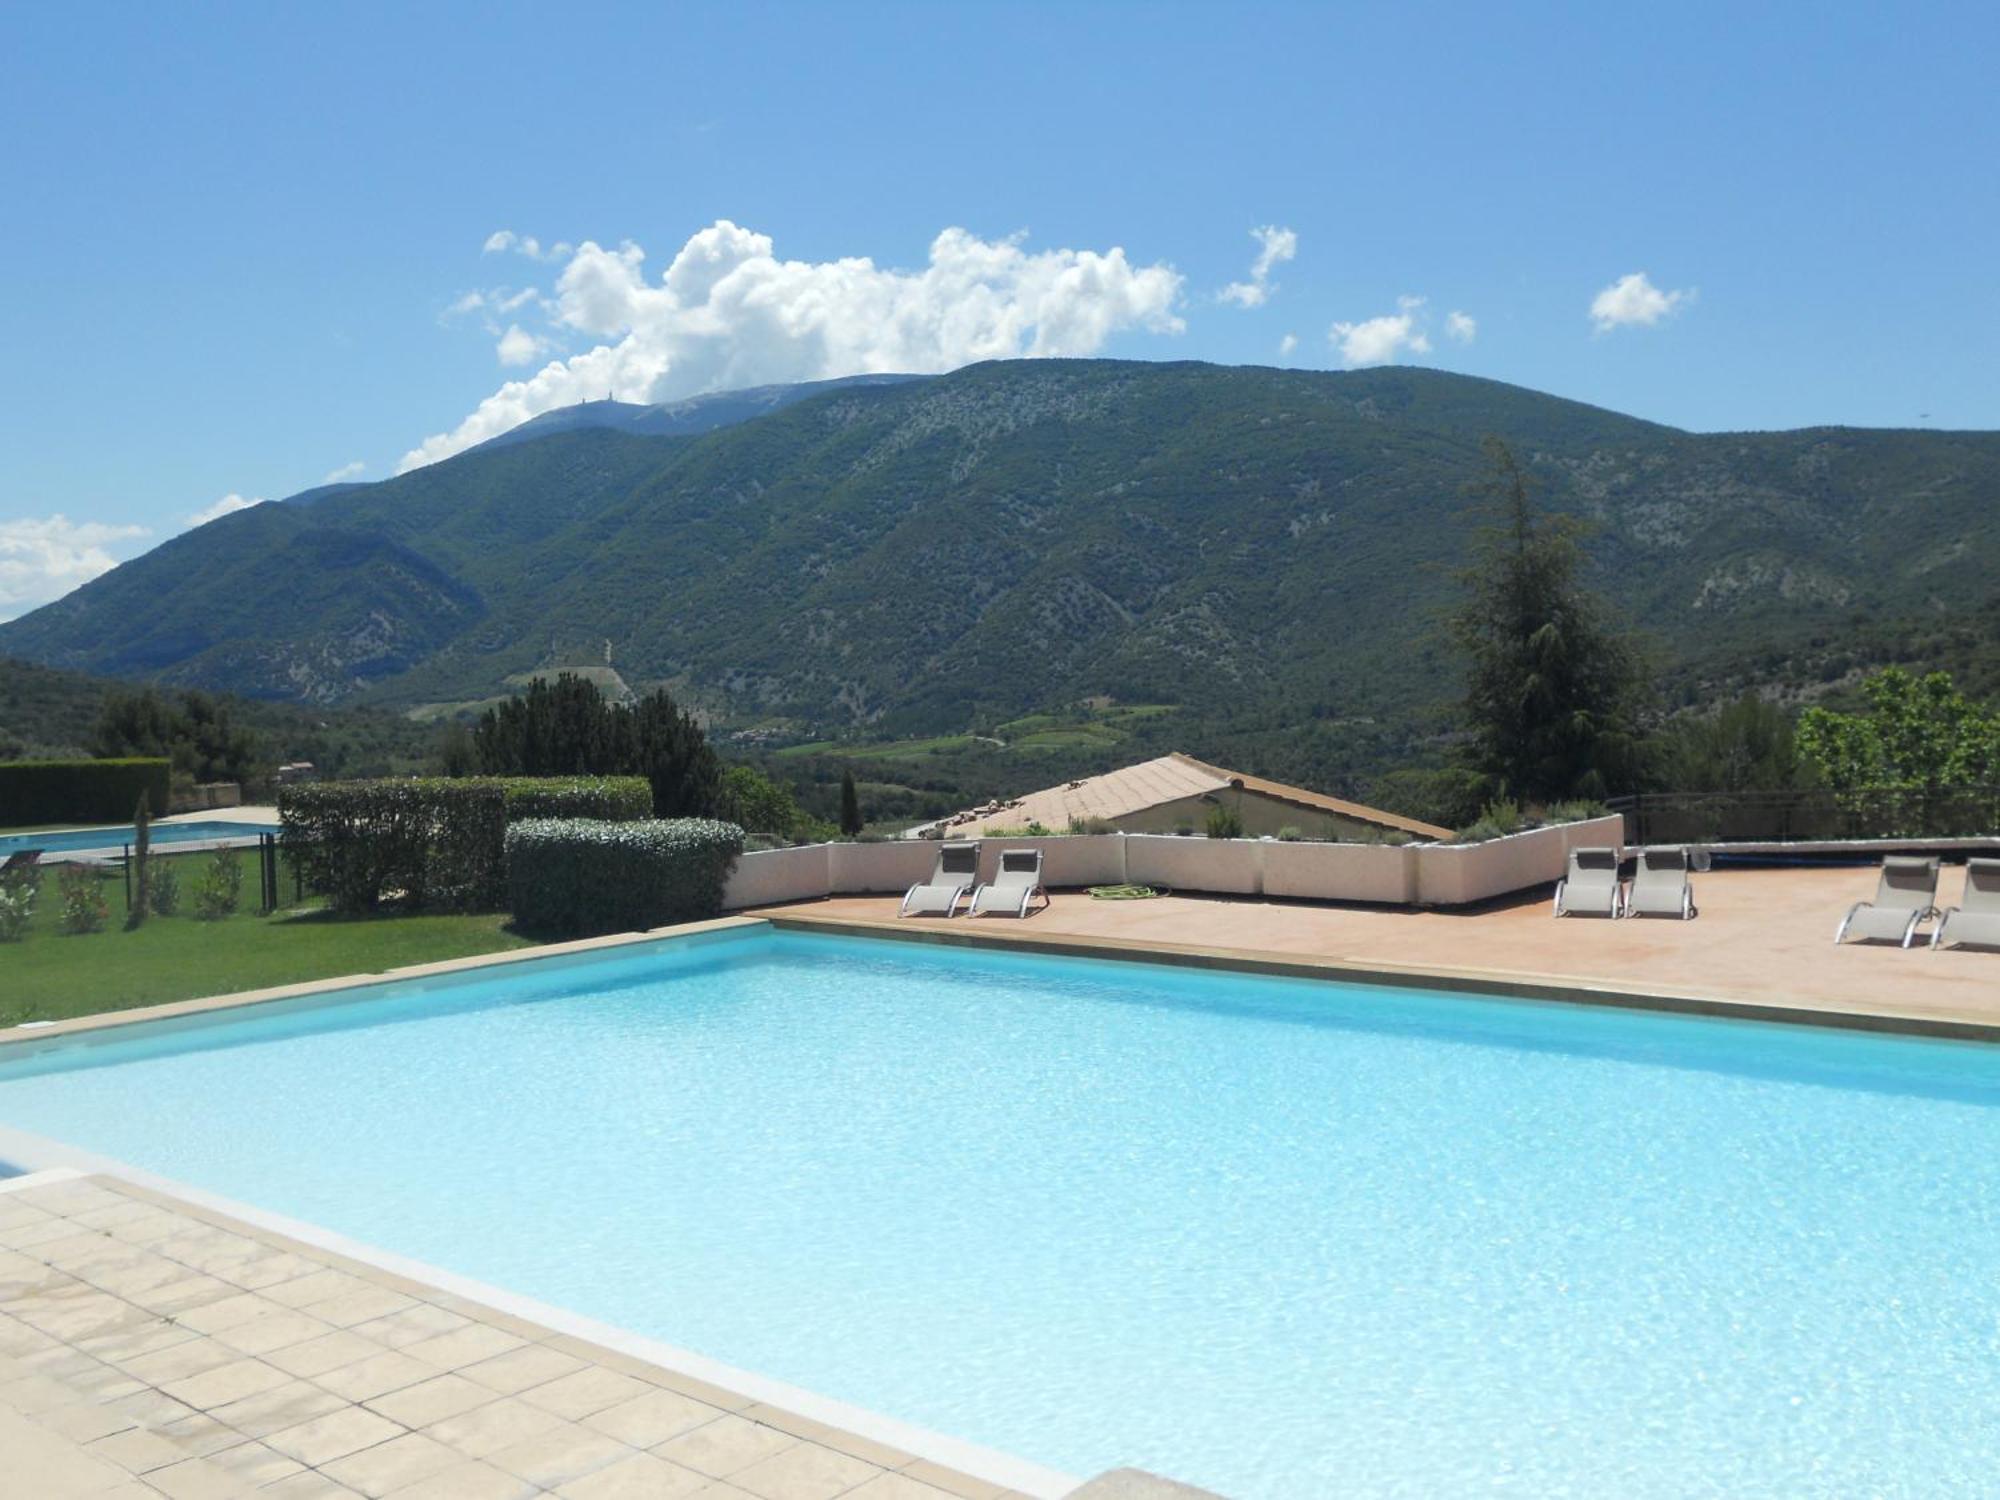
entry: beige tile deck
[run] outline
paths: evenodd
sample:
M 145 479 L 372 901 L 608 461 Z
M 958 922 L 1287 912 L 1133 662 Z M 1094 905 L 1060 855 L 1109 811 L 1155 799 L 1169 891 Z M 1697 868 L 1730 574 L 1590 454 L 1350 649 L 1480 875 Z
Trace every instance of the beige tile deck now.
M 31 1500 L 487 1500 L 669 1500 L 694 1495 L 820 1500 L 851 1494 L 895 1500 L 1007 1495 L 990 1484 L 515 1317 L 115 1179 L 47 1174 L 0 1187 L 0 1496 Z M 167 1312 L 135 1288 L 184 1288 Z
M 1056 893 L 1049 908 L 1026 919 L 897 919 L 896 897 L 843 897 L 764 909 L 758 916 L 861 923 L 906 932 L 922 929 L 1001 942 L 1084 941 L 1175 951 L 1434 973 L 1471 982 L 1483 979 L 1689 996 L 1743 1004 L 2000 1026 L 2000 953 L 1831 943 L 1839 920 L 1853 902 L 1872 896 L 1877 874 L 1867 867 L 1710 871 L 1693 877 L 1700 914 L 1695 920 L 1553 918 L 1545 891 L 1466 911 L 1328 905 L 1204 896 L 1172 896 L 1141 902 L 1099 902 L 1082 893 Z M 1939 903 L 1956 904 L 1963 886 L 1963 867 L 1945 869 Z

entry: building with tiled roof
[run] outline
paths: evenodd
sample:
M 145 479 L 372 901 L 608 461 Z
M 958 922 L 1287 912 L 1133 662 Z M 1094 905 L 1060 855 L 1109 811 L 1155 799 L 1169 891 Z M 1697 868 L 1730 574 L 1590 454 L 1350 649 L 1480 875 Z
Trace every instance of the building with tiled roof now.
M 1059 834 L 1079 825 L 1110 825 L 1116 832 L 1171 833 L 1203 831 L 1212 807 L 1229 807 L 1241 818 L 1245 837 L 1261 837 L 1289 829 L 1314 839 L 1367 840 L 1395 832 L 1425 841 L 1449 838 L 1450 830 L 1379 809 L 1219 767 L 1177 752 L 1149 761 L 973 808 L 911 831 L 909 837 L 980 837 L 991 831 L 1017 831 L 1035 824 Z

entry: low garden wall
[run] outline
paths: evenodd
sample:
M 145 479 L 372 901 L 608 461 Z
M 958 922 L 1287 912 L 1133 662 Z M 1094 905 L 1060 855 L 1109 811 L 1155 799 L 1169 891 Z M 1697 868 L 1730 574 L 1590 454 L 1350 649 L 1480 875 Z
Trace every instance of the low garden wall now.
M 1615 815 L 1535 830 L 1471 845 L 1427 844 L 1392 845 L 1212 839 L 1148 834 L 1081 835 L 983 840 L 980 879 L 992 877 L 1002 848 L 1036 847 L 1045 851 L 1044 880 L 1054 889 L 1130 883 L 1181 891 L 1389 905 L 1466 905 L 1561 879 L 1571 847 L 1621 845 L 1622 820 Z M 724 889 L 723 908 L 732 910 L 839 895 L 899 894 L 931 873 L 939 846 L 930 840 L 899 840 L 876 843 L 837 843 L 743 854 Z

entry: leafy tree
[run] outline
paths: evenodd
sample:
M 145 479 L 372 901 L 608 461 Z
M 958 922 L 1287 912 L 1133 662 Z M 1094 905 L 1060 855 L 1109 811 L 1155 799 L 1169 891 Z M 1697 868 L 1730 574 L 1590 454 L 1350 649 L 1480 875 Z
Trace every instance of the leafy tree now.
M 850 838 L 862 833 L 865 822 L 860 806 L 857 786 L 851 769 L 843 769 L 840 792 L 839 826 L 842 833 Z
M 181 694 L 177 704 L 149 687 L 134 690 L 114 689 L 107 693 L 91 738 L 91 752 L 98 757 L 153 756 L 169 758 L 176 773 L 195 782 L 244 781 L 255 775 L 261 755 L 257 736 L 237 721 L 231 700 L 195 690 Z
M 1787 789 L 1798 783 L 1803 773 L 1792 718 L 1782 707 L 1749 693 L 1712 715 L 1683 719 L 1670 730 L 1662 750 L 1661 778 L 1671 790 L 1732 792 Z
M 132 690 L 113 688 L 106 693 L 90 742 L 91 754 L 100 758 L 115 758 L 129 756 L 170 757 L 177 733 L 176 715 L 170 703 L 151 687 Z
M 1507 444 L 1490 437 L 1486 445 L 1491 471 L 1477 487 L 1488 517 L 1475 536 L 1472 563 L 1458 574 L 1464 598 L 1448 622 L 1451 636 L 1469 658 L 1464 708 L 1473 766 L 1501 778 L 1510 797 L 1548 802 L 1577 795 L 1598 796 L 1636 777 L 1642 658 L 1636 643 L 1615 627 L 1603 602 L 1580 584 L 1582 524 L 1571 517 L 1536 512 L 1525 475 Z
M 1446 828 L 1460 828 L 1472 824 L 1495 797 L 1497 786 L 1489 774 L 1466 767 L 1450 767 L 1438 769 L 1400 768 L 1380 775 L 1371 781 L 1365 800 L 1377 807 Z
M 751 766 L 734 764 L 723 771 L 716 815 L 749 831 L 791 837 L 808 831 L 817 821 L 804 812 L 790 789 Z
M 1957 689 L 1948 673 L 1934 672 L 1920 678 L 1893 666 L 1873 675 L 1862 684 L 1868 712 L 1843 713 L 1816 707 L 1805 710 L 1798 728 L 1798 751 L 1829 786 L 1838 791 L 1886 788 L 1931 790 L 2000 784 L 2000 716 L 1970 701 Z

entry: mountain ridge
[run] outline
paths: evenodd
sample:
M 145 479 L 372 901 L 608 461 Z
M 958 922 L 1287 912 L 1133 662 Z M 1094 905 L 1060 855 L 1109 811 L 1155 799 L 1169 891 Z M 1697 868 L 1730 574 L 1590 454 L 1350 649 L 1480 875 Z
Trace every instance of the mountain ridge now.
M 999 361 L 919 380 L 841 382 L 705 431 L 650 436 L 589 423 L 478 449 L 386 481 L 338 488 L 307 505 L 253 507 L 181 536 L 0 630 L 0 650 L 56 666 L 325 702 L 474 704 L 539 670 L 610 661 L 636 686 L 665 682 L 725 723 L 940 733 L 1083 697 L 1186 704 L 1304 722 L 1404 719 L 1449 688 L 1453 668 L 1432 627 L 1464 550 L 1467 498 L 1488 432 L 1513 442 L 1547 504 L 1588 519 L 1599 580 L 1680 664 L 1800 644 L 1857 618 L 1946 618 L 1981 602 L 2000 566 L 1985 520 L 2000 492 L 2000 434 L 1826 427 L 1779 433 L 1696 434 L 1499 382 L 1406 367 L 1327 373 L 1173 362 Z

